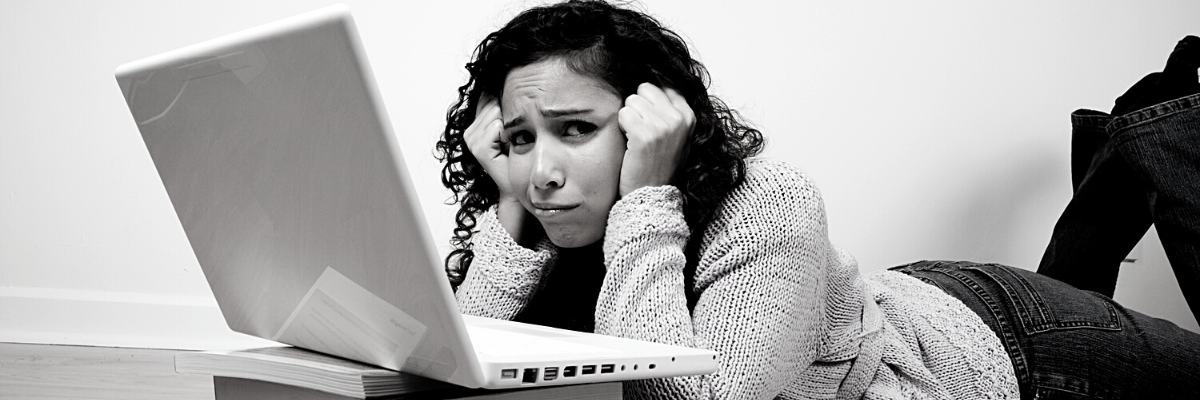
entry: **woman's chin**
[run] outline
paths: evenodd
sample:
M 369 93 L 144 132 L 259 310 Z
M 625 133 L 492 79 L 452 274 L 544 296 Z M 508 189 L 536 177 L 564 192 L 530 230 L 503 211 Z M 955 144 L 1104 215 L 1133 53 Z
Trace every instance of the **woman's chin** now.
M 603 238 L 603 232 L 597 233 L 591 233 L 555 231 L 547 229 L 547 236 L 554 245 L 561 248 L 578 248 L 587 246 L 595 243 L 599 241 Z

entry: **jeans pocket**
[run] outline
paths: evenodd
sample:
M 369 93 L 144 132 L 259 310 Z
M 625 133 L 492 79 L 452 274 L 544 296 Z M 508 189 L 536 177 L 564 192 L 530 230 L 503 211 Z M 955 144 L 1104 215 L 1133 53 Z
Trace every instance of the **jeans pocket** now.
M 1077 289 L 1065 283 L 1025 270 L 993 264 L 980 264 L 971 266 L 963 266 L 962 270 L 974 270 L 993 281 L 1003 292 L 1016 314 L 1026 335 L 1058 330 L 1077 329 L 1094 329 L 1116 331 L 1123 329 L 1117 310 L 1108 298 L 1096 293 Z

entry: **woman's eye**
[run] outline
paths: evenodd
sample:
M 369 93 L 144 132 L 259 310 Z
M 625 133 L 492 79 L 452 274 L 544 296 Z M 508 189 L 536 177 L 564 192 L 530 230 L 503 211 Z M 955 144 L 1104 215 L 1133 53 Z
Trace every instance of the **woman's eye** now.
M 572 121 L 565 124 L 564 135 L 567 136 L 574 136 L 585 135 L 593 132 L 597 129 L 596 125 L 590 123 L 579 121 Z
M 510 136 L 509 141 L 513 146 L 518 146 L 530 144 L 534 142 L 533 136 L 530 132 L 526 131 L 521 131 L 514 133 Z

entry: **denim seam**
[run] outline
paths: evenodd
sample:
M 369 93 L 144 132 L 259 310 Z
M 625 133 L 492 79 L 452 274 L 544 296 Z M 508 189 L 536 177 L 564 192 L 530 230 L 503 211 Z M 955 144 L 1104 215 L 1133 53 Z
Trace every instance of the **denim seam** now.
M 966 269 L 971 269 L 991 278 L 1005 293 L 1011 301 L 1015 309 L 1018 318 L 1025 333 L 1029 334 L 1034 323 L 1031 308 L 1026 303 L 1025 299 L 1017 294 L 1011 284 L 1006 280 L 1000 278 L 981 268 L 973 267 L 966 267 Z M 1035 307 L 1042 318 L 1042 321 L 1046 321 L 1047 317 L 1042 307 Z M 1030 292 L 1028 284 L 1024 284 L 1026 292 Z
M 1005 315 L 990 294 L 972 279 L 959 271 L 936 270 L 931 272 L 941 273 L 960 282 L 977 295 L 997 322 L 999 330 L 996 334 L 1003 342 L 1011 360 L 1019 382 L 1031 382 L 1031 371 L 1016 334 L 1014 333 L 1012 324 Z
M 917 261 L 910 263 L 890 268 L 888 270 L 896 271 L 910 275 L 912 271 L 924 271 L 930 269 L 930 267 L 917 264 L 926 263 L 930 261 Z
M 1079 109 L 1071 114 L 1071 121 L 1073 126 L 1077 127 L 1096 128 L 1102 132 L 1107 132 L 1103 129 L 1112 121 L 1113 117 L 1103 112 L 1085 109 Z
M 937 288 L 943 292 L 948 293 L 944 287 L 939 283 L 933 280 L 923 276 L 912 276 L 915 278 L 920 280 L 925 283 Z
M 1030 385 L 1035 393 L 1035 399 L 1051 398 L 1055 398 L 1060 396 L 1053 396 L 1054 393 L 1068 393 L 1077 396 L 1082 396 L 1090 398 L 1098 398 L 1092 393 L 1083 393 L 1065 388 L 1035 384 Z
M 1027 311 L 1019 311 L 1026 334 L 1031 335 L 1056 330 L 1065 330 L 1081 328 L 1091 328 L 1103 330 L 1122 330 L 1122 325 L 1114 307 L 1109 302 L 1103 302 L 1109 317 L 1108 322 L 1103 323 L 1088 321 L 1060 321 L 1048 313 L 1049 308 L 1038 292 L 1026 279 L 1009 270 L 1002 268 L 996 268 L 997 271 L 1002 271 L 1019 283 L 1030 297 L 1042 319 L 1036 323 L 1032 318 L 1032 314 Z M 988 271 L 976 269 L 989 276 L 1004 288 L 1010 296 L 1016 296 L 1011 289 L 1011 284 Z M 1015 303 L 1023 303 L 1019 297 L 1013 299 Z
M 1035 322 L 1033 318 L 1033 314 L 1028 310 L 1021 314 L 1023 327 L 1025 328 L 1027 334 L 1038 333 L 1046 331 L 1048 326 L 1052 326 L 1054 318 L 1048 314 L 1046 304 L 1038 292 L 1024 279 L 1008 270 L 1001 268 L 996 268 L 997 273 L 1003 273 L 1015 279 L 1016 284 L 1020 285 L 1024 292 L 1028 294 L 1033 305 L 1041 319 Z M 988 275 L 1001 284 L 1009 295 L 1020 298 L 1012 288 L 1012 284 L 989 271 L 979 270 L 984 274 Z
M 1200 105 L 1200 93 L 1161 103 L 1145 108 L 1114 118 L 1107 127 L 1110 137 L 1116 137 L 1122 132 L 1140 125 L 1151 123 L 1157 120 L 1169 117 L 1196 107 Z

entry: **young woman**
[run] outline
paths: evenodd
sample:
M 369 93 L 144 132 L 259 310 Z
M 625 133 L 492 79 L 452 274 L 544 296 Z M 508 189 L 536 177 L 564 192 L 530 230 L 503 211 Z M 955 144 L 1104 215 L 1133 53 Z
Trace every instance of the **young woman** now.
M 629 398 L 938 398 L 1190 398 L 1200 394 L 1200 336 L 1123 308 L 1108 299 L 1017 268 L 966 263 L 923 262 L 863 277 L 852 257 L 829 243 L 821 195 L 801 171 L 785 163 L 749 159 L 760 151 L 763 137 L 707 91 L 707 73 L 679 37 L 645 14 L 600 2 L 575 1 L 527 10 L 484 40 L 478 47 L 438 148 L 444 161 L 443 180 L 461 203 L 455 240 L 458 247 L 446 261 L 462 312 L 713 350 L 720 354 L 720 369 L 711 375 L 627 382 Z

